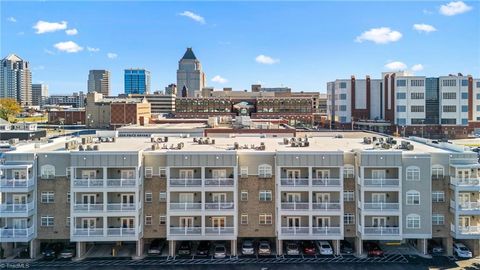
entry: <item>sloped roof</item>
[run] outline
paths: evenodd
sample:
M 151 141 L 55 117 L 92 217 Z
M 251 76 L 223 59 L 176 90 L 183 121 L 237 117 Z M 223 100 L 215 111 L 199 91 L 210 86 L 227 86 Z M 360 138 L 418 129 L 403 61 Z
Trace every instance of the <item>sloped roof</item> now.
M 187 49 L 183 57 L 181 58 L 184 59 L 188 59 L 195 60 L 197 59 L 194 53 L 193 52 L 192 48 L 187 48 Z

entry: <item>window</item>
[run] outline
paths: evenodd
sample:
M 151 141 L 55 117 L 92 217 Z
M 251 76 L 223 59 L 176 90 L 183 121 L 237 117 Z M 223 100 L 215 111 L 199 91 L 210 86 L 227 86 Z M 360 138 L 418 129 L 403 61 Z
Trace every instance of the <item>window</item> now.
M 243 165 L 240 169 L 240 177 L 243 178 L 248 178 L 248 167 L 244 166 Z
M 54 201 L 54 192 L 42 192 L 41 195 L 41 202 L 44 203 L 53 203 Z
M 271 201 L 272 199 L 272 191 L 270 190 L 261 190 L 259 193 L 259 200 L 262 201 Z
M 445 200 L 445 196 L 444 191 L 433 191 L 432 194 L 432 202 L 444 202 Z
M 166 168 L 160 167 L 159 170 L 159 177 L 164 178 L 166 178 Z
M 41 178 L 44 179 L 53 179 L 55 176 L 55 167 L 52 165 L 43 165 L 41 168 Z
M 444 92 L 442 95 L 443 99 L 456 99 L 456 92 Z
M 444 175 L 444 167 L 441 165 L 440 165 L 436 164 L 438 165 L 433 165 L 432 168 L 432 177 L 437 178 L 443 177 Z
M 406 99 L 406 93 L 402 92 L 397 92 L 397 99 Z
M 462 125 L 468 125 L 468 119 L 461 119 L 462 123 Z
M 345 166 L 344 168 L 343 175 L 344 173 L 344 178 L 354 178 L 354 167 L 352 166 Z
M 456 112 L 456 106 L 454 105 L 445 105 L 447 106 L 443 106 L 443 112 Z
M 411 86 L 422 87 L 426 84 L 423 84 L 426 82 L 423 80 L 414 79 L 412 80 L 411 81 Z
M 242 190 L 241 193 L 241 201 L 248 201 L 248 191 L 244 190 Z
M 406 80 L 402 80 L 404 79 L 400 80 L 397 80 L 397 87 L 405 87 L 406 85 Z
M 243 225 L 247 225 L 248 223 L 248 214 L 241 214 L 241 224 Z
M 167 198 L 167 193 L 165 192 L 159 192 L 159 202 L 165 202 Z
M 476 97 L 478 97 L 476 98 L 480 100 L 480 93 L 477 93 Z M 479 84 L 478 82 L 477 85 Z M 476 87 L 479 88 L 480 88 L 480 87 Z
M 347 122 L 347 118 L 345 116 L 341 116 L 340 118 L 340 122 L 342 123 L 346 123 Z
M 67 216 L 66 219 L 66 227 L 70 227 L 70 224 L 71 220 L 70 216 Z
M 152 225 L 152 215 L 146 215 L 145 218 L 145 225 Z
M 72 202 L 71 201 L 71 192 L 67 192 L 66 201 L 68 203 Z
M 420 216 L 416 214 L 411 214 L 407 215 L 407 228 L 410 229 L 419 229 L 420 227 Z
M 468 99 L 468 92 L 462 92 L 461 95 L 462 99 Z
M 152 202 L 152 193 L 150 192 L 146 192 L 145 195 L 145 202 L 150 203 Z
M 402 105 L 398 105 L 397 108 L 397 112 L 406 112 L 406 106 Z
M 446 118 L 442 118 L 441 120 L 441 124 L 455 125 L 456 124 L 456 120 L 455 118 L 451 119 Z
M 407 167 L 406 172 L 406 180 L 409 181 L 420 181 L 420 168 L 415 166 L 409 166 L 411 167 Z
M 345 82 L 340 82 L 340 88 L 345 89 L 347 87 L 347 83 Z
M 413 92 L 415 93 L 411 93 L 411 99 L 424 99 L 424 93 L 417 93 Z
M 66 169 L 66 174 L 67 178 L 70 178 L 71 174 L 71 169 L 72 168 L 68 167 Z
M 406 119 L 404 118 L 397 118 L 397 124 L 400 125 L 406 125 Z
M 411 112 L 424 112 L 424 106 L 411 106 Z
M 350 225 L 355 224 L 355 218 L 354 214 L 350 213 L 345 213 L 344 216 L 344 225 Z
M 153 172 L 153 168 L 151 167 L 145 167 L 145 178 L 152 178 Z
M 346 100 L 347 99 L 347 95 L 345 94 L 340 94 L 339 97 L 340 100 Z
M 456 81 L 455 79 L 451 80 L 453 79 L 448 79 L 446 80 L 442 80 L 442 86 L 451 87 L 455 87 L 456 85 Z
M 480 105 L 478 105 L 477 104 L 476 109 L 477 112 L 480 111 Z
M 54 217 L 52 216 L 42 216 L 41 219 L 41 226 L 45 227 L 49 227 L 54 226 Z
M 354 191 L 344 191 L 344 200 L 345 202 L 349 202 L 354 201 Z
M 444 215 L 440 214 L 432 214 L 432 225 L 444 225 L 445 219 Z
M 258 176 L 264 178 L 268 178 L 272 176 L 272 167 L 270 165 L 266 164 L 261 164 L 263 165 L 259 165 L 258 170 Z
M 166 216 L 162 215 L 159 217 L 159 224 L 161 225 L 165 225 L 166 223 Z
M 346 111 L 347 110 L 347 106 L 345 105 L 340 105 L 339 107 L 339 111 Z
M 425 119 L 419 118 L 411 118 L 411 124 L 423 124 L 425 121 Z
M 413 190 L 406 192 L 406 204 L 409 205 L 420 205 L 420 193 L 417 191 Z
M 260 214 L 259 217 L 259 224 L 262 225 L 271 225 L 272 223 L 272 215 L 270 214 Z
M 464 86 L 468 86 L 468 80 L 464 79 L 461 81 L 461 85 Z
M 462 105 L 461 108 L 462 112 L 468 112 L 468 105 Z
M 478 82 L 476 82 L 476 88 L 480 88 L 480 81 Z M 478 93 L 477 96 L 478 98 Z

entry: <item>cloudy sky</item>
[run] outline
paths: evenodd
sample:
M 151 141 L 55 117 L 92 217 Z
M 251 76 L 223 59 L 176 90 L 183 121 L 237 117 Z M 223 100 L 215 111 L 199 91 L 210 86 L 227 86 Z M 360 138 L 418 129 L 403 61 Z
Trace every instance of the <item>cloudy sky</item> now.
M 325 91 L 326 82 L 339 78 L 362 77 L 368 74 L 377 79 L 386 70 L 410 70 L 419 75 L 436 76 L 459 72 L 480 77 L 480 2 L 417 1 L 393 2 L 389 1 L 317 2 L 215 2 L 103 1 L 66 2 L 64 1 L 3 2 L 1 10 L 0 49 L 2 57 L 14 52 L 31 63 L 34 82 L 48 83 L 51 95 L 85 90 L 89 69 L 109 69 L 112 74 L 112 93 L 123 93 L 123 69 L 133 67 L 147 68 L 152 73 L 152 90 L 162 90 L 170 83 L 175 83 L 178 61 L 187 47 L 192 47 L 207 75 L 208 85 L 218 88 L 250 89 L 250 84 L 259 83 L 269 87 L 288 86 L 297 91 Z

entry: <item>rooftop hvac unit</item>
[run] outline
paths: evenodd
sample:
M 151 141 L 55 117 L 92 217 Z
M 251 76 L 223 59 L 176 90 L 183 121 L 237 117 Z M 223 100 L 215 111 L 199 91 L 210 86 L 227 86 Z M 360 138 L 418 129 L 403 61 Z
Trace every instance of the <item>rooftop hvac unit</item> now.
M 94 145 L 93 148 L 93 150 L 98 151 L 99 149 L 99 145 Z
M 239 149 L 239 144 L 240 143 L 236 142 L 234 144 L 234 149 L 237 150 Z
M 411 144 L 410 144 L 408 145 L 407 146 L 407 150 L 412 151 L 414 148 L 415 147 Z

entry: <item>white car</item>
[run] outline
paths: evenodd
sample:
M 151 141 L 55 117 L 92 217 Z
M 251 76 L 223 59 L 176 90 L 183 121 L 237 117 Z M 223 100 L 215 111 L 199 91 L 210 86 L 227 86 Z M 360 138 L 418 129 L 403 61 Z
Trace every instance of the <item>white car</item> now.
M 453 254 L 460 258 L 472 258 L 472 253 L 464 244 L 460 243 L 454 243 L 453 246 Z
M 329 242 L 327 241 L 316 241 L 317 248 L 319 251 L 321 255 L 333 255 L 333 249 Z

